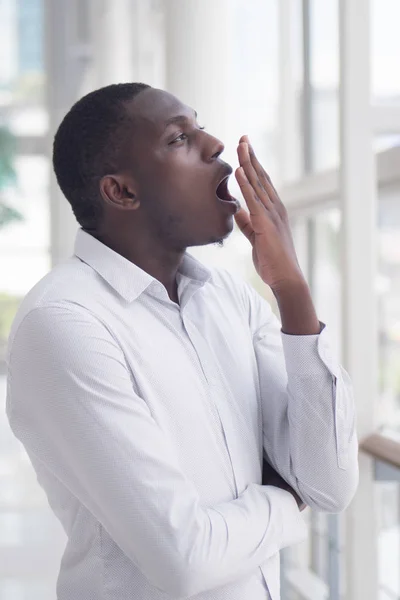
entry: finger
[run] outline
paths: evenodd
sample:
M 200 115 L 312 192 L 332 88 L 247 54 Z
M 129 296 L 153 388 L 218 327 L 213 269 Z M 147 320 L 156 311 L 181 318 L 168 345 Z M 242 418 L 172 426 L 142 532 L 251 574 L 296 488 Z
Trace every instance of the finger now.
M 255 192 L 253 187 L 250 183 L 246 175 L 242 166 L 235 170 L 236 179 L 241 190 L 243 196 L 248 207 L 250 213 L 250 217 L 264 213 L 263 205 Z
M 267 192 L 269 197 L 272 202 L 282 203 L 280 198 L 268 174 L 263 167 L 259 161 L 251 144 L 247 135 L 243 136 L 242 135 L 243 141 L 248 144 L 249 154 L 251 162 L 258 176 Z
M 243 136 L 245 143 L 247 143 L 250 159 L 253 166 L 258 176 L 262 182 L 263 186 L 269 184 L 272 189 L 273 188 L 271 180 L 269 176 L 259 161 L 257 157 L 253 147 L 247 135 Z M 275 190 L 274 191 L 276 194 Z
M 242 233 L 246 236 L 249 241 L 253 244 L 254 238 L 254 230 L 252 226 L 250 217 L 245 209 L 241 208 L 234 216 L 236 223 Z
M 267 209 L 271 209 L 272 205 L 266 189 L 263 185 L 251 161 L 248 144 L 245 142 L 241 142 L 238 147 L 238 153 L 239 163 L 243 168 L 246 176 L 255 191 L 256 195 Z

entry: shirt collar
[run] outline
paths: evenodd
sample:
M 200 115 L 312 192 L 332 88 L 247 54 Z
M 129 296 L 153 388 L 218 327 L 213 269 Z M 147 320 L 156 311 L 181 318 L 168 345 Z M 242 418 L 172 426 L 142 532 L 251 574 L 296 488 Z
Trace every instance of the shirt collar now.
M 74 251 L 75 255 L 94 270 L 119 294 L 127 301 L 131 302 L 138 298 L 151 285 L 162 285 L 156 279 L 85 231 L 79 229 L 76 236 Z M 196 287 L 201 287 L 211 279 L 211 272 L 203 265 L 193 257 L 186 253 L 184 256 L 178 272 L 182 275 L 192 280 Z

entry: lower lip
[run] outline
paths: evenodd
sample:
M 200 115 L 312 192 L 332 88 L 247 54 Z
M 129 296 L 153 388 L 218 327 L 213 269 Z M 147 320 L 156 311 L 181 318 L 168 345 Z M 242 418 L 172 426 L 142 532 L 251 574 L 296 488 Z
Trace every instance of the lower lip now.
M 236 214 L 240 208 L 240 206 L 237 200 L 224 200 L 220 198 L 217 195 L 217 199 L 219 203 L 224 205 L 228 207 L 232 213 L 232 214 Z

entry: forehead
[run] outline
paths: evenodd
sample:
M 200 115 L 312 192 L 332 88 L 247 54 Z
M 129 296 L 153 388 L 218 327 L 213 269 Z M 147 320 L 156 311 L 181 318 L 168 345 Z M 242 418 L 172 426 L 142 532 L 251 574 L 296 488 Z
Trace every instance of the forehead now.
M 173 95 L 165 91 L 153 88 L 148 88 L 136 96 L 131 103 L 128 109 L 136 126 L 143 130 L 147 130 L 148 132 L 161 133 L 165 128 L 166 123 L 174 117 L 181 116 L 185 116 L 193 119 L 194 111 L 183 103 Z

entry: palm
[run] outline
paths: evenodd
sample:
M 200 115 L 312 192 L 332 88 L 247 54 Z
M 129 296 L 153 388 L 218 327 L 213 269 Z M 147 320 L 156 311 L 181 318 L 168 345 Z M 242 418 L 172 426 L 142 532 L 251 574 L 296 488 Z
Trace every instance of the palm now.
M 235 216 L 238 226 L 251 243 L 253 248 L 253 260 L 256 270 L 263 281 L 272 287 L 278 286 L 281 281 L 297 277 L 301 274 L 294 247 L 286 210 L 268 176 L 256 158 L 253 150 L 248 145 L 247 138 L 242 138 L 239 144 L 238 153 L 241 167 L 236 171 L 236 176 L 249 210 L 241 209 Z

